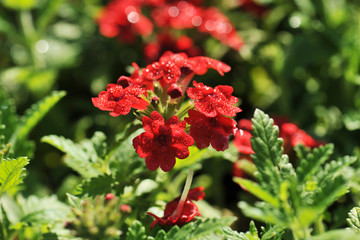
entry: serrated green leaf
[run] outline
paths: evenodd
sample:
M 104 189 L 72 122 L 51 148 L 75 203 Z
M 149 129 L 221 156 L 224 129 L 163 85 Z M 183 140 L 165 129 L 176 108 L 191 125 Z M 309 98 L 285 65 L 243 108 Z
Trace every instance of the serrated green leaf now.
M 13 145 L 13 150 L 16 154 L 21 148 L 21 144 L 27 137 L 30 132 L 35 126 L 45 115 L 60 99 L 66 95 L 66 91 L 54 91 L 48 96 L 41 100 L 37 103 L 32 105 L 30 109 L 27 110 L 25 114 L 21 119 L 19 124 L 16 130 L 12 135 L 9 142 Z
M 224 227 L 222 231 L 222 236 L 227 240 L 250 240 L 244 233 L 240 233 L 231 229 L 230 227 Z
M 333 144 L 327 144 L 327 145 L 316 148 L 311 152 L 305 150 L 305 148 L 303 145 L 299 145 L 295 147 L 295 150 L 300 160 L 299 166 L 296 170 L 297 175 L 299 180 L 299 182 L 303 182 L 307 181 L 310 177 L 312 177 L 314 173 L 318 171 L 321 166 L 325 161 L 329 159 L 330 156 L 333 152 L 334 146 Z
M 142 223 L 137 220 L 135 220 L 131 225 L 128 230 L 127 234 L 126 235 L 126 239 L 129 240 L 146 240 L 147 238 L 145 232 L 145 228 L 142 224 Z
M 272 205 L 276 207 L 280 207 L 280 203 L 278 199 L 276 198 L 270 193 L 263 189 L 260 185 L 253 181 L 247 179 L 236 177 L 235 178 L 234 176 L 233 181 L 237 183 L 243 187 L 248 191 L 260 199 L 271 204 Z
M 245 233 L 245 234 L 249 240 L 260 240 L 258 236 L 258 232 L 254 222 L 252 220 L 250 223 L 249 231 Z
M 1 160 L 0 158 L 0 195 L 21 183 L 23 178 L 25 175 L 25 169 L 24 167 L 29 163 L 29 159 L 26 157 L 20 157 L 16 159 L 11 159 Z
M 75 143 L 69 139 L 53 135 L 46 136 L 41 139 L 42 142 L 45 142 L 57 148 L 61 151 L 67 154 L 64 159 L 65 163 L 71 168 L 76 171 L 85 178 L 90 178 L 98 176 L 107 169 L 104 169 L 105 162 L 99 158 L 96 148 L 99 152 L 99 146 L 106 146 L 101 144 L 101 140 L 104 140 L 103 134 L 99 134 L 95 133 L 93 138 L 91 140 L 84 140 L 78 144 Z
M 279 191 L 281 180 L 280 172 L 277 166 L 282 160 L 282 139 L 278 138 L 279 134 L 279 130 L 270 117 L 259 109 L 256 109 L 252 120 L 253 126 L 251 142 L 255 154 L 252 155 L 252 159 L 254 162 L 258 170 L 258 174 L 255 175 L 259 181 L 259 184 L 265 189 L 269 191 L 273 194 L 277 194 Z
M 81 209 L 82 208 L 81 204 L 81 200 L 79 198 L 68 193 L 66 193 L 67 196 L 70 204 L 71 206 L 77 209 Z
M 154 239 L 155 240 L 166 240 L 168 239 L 166 235 L 167 235 L 165 231 L 163 230 L 159 230 L 161 231 L 158 231 Z
M 360 231 L 360 208 L 358 207 L 353 207 L 348 214 L 349 218 L 346 219 L 351 228 L 355 231 L 359 233 Z
M 278 219 L 270 209 L 266 209 L 266 206 L 265 208 L 264 203 L 259 203 L 254 207 L 243 201 L 239 202 L 238 206 L 242 211 L 244 215 L 252 218 L 255 220 L 257 220 L 272 224 L 276 224 L 280 221 Z
M 21 222 L 25 222 L 33 225 L 40 224 L 38 225 L 55 223 L 60 221 L 64 221 L 68 216 L 70 212 L 70 208 L 66 205 L 58 200 L 55 196 L 40 198 L 36 196 L 30 196 L 21 203 L 21 207 L 24 214 L 20 220 Z

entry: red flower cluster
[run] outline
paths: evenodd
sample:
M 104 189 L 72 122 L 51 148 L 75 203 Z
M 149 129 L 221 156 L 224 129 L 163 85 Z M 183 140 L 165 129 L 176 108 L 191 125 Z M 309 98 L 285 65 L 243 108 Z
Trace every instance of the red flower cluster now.
M 159 113 L 155 111 L 151 113 L 151 117 L 144 116 L 142 120 L 145 132 L 134 138 L 133 145 L 140 157 L 145 158 L 146 165 L 151 170 L 155 170 L 160 166 L 161 169 L 166 172 L 171 170 L 175 164 L 175 158 L 183 159 L 189 156 L 189 152 L 188 147 L 194 144 L 193 138 L 187 135 L 185 131 L 186 125 L 184 121 L 180 122 L 178 117 L 174 116 L 165 122 L 164 118 Z
M 152 213 L 148 212 L 146 213 L 156 219 L 151 223 L 150 228 L 152 228 L 158 224 L 170 226 L 177 225 L 181 226 L 191 221 L 197 216 L 201 216 L 198 207 L 191 201 L 197 201 L 203 199 L 205 195 L 203 191 L 205 189 L 202 187 L 198 187 L 190 190 L 186 199 L 182 206 L 182 210 L 177 212 L 177 208 L 179 207 L 180 202 L 179 204 L 180 196 L 167 204 L 164 211 L 164 216 L 161 218 Z
M 140 157 L 145 158 L 146 165 L 151 170 L 155 170 L 159 167 L 164 171 L 170 171 L 176 163 L 176 158 L 184 159 L 189 156 L 189 148 L 196 140 L 196 146 L 200 149 L 207 147 L 211 144 L 216 151 L 223 151 L 229 147 L 229 136 L 234 134 L 236 127 L 236 121 L 224 116 L 234 116 L 242 110 L 234 105 L 238 99 L 232 95 L 233 89 L 229 86 L 218 86 L 213 88 L 194 82 L 194 88 L 187 88 L 187 95 L 195 101 L 194 106 L 197 110 L 192 110 L 192 101 L 190 106 L 185 108 L 188 112 L 179 110 L 179 117 L 184 118 L 187 112 L 190 116 L 181 122 L 176 114 L 183 101 L 174 99 L 183 97 L 186 89 L 192 77 L 196 74 L 205 74 L 209 68 L 215 69 L 222 75 L 231 70 L 230 66 L 217 60 L 206 57 L 189 57 L 184 53 L 175 54 L 168 51 L 157 61 L 141 70 L 137 64 L 133 63 L 134 71 L 130 77 L 122 76 L 118 79 L 117 84 L 108 84 L 106 91 L 102 91 L 98 96 L 92 99 L 93 104 L 98 108 L 105 111 L 110 111 L 111 116 L 127 115 L 132 108 L 141 110 L 138 117 L 142 116 L 143 127 L 145 131 L 133 140 L 133 145 Z M 185 132 L 186 122 L 190 125 L 189 135 Z
M 169 28 L 181 29 L 196 28 L 201 32 L 208 33 L 220 41 L 224 44 L 229 46 L 238 51 L 243 44 L 243 40 L 237 33 L 234 26 L 227 17 L 216 8 L 206 8 L 200 5 L 202 1 L 194 0 L 190 1 L 178 0 L 171 1 L 159 0 L 114 0 L 108 4 L 102 12 L 98 20 L 100 31 L 104 36 L 109 37 L 119 36 L 124 40 L 129 42 L 133 40 L 136 34 L 147 36 L 151 34 L 153 30 L 153 23 L 147 18 L 141 14 L 141 9 L 146 6 L 150 12 L 150 15 L 156 26 L 162 28 Z
M 145 94 L 145 90 L 138 86 L 131 86 L 124 88 L 120 85 L 114 84 L 108 84 L 107 91 L 102 91 L 96 98 L 92 98 L 92 103 L 93 101 L 94 106 L 104 111 L 110 111 L 110 115 L 115 117 L 121 115 L 125 115 L 129 113 L 132 107 L 133 108 L 141 110 L 146 109 L 148 102 L 141 98 L 141 95 Z

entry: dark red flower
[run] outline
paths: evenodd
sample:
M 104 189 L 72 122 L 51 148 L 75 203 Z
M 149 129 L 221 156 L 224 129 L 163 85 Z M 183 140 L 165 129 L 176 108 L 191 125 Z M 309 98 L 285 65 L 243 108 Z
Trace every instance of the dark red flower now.
M 191 125 L 189 134 L 194 138 L 197 148 L 202 149 L 208 147 L 211 142 L 212 147 L 218 151 L 222 151 L 226 150 L 229 146 L 229 135 L 235 134 L 236 126 L 236 121 L 226 117 L 219 115 L 215 117 L 208 117 L 201 113 L 197 111 L 191 109 L 188 111 L 189 117 L 184 120 Z
M 236 97 L 232 96 L 233 88 L 229 86 L 221 85 L 214 88 L 207 86 L 202 83 L 198 83 L 195 81 L 193 82 L 194 88 L 188 88 L 187 93 L 189 97 L 195 101 L 195 108 L 199 111 L 204 114 L 208 117 L 214 117 L 218 115 L 218 114 L 228 116 L 234 116 L 242 110 L 238 107 L 233 106 L 238 100 Z
M 239 0 L 239 5 L 247 11 L 259 17 L 261 17 L 266 13 L 268 9 L 265 7 L 261 5 L 260 5 L 253 0 Z
M 98 96 L 99 97 L 92 98 L 93 105 L 103 111 L 110 111 L 110 115 L 115 117 L 121 115 L 125 115 L 129 113 L 132 108 L 143 110 L 148 106 L 148 102 L 141 98 L 141 95 L 145 94 L 145 90 L 138 86 L 130 86 L 126 88 L 116 84 L 108 84 L 106 91 L 102 91 Z
M 176 211 L 179 206 L 180 196 L 167 204 L 164 211 L 164 216 L 161 218 L 152 213 L 148 212 L 146 213 L 156 219 L 151 223 L 150 228 L 153 228 L 157 224 L 170 226 L 177 225 L 181 226 L 191 221 L 197 216 L 201 216 L 200 211 L 199 213 L 198 207 L 191 201 L 197 201 L 203 199 L 205 195 L 203 192 L 204 188 L 202 187 L 198 187 L 190 190 L 182 208 L 181 212 L 176 214 Z
M 140 68 L 139 67 L 136 63 L 132 63 L 133 68 L 134 66 L 134 71 L 130 77 L 124 76 L 119 77 L 118 81 L 117 79 L 117 84 L 123 86 L 121 87 L 125 88 L 129 86 L 139 86 L 147 90 L 152 90 L 153 88 L 153 81 L 150 80 L 143 77 L 139 72 Z
M 186 134 L 185 130 L 186 124 L 183 120 L 181 123 L 176 115 L 172 117 L 165 122 L 164 118 L 157 112 L 155 111 L 151 113 L 150 118 L 145 115 L 142 119 L 143 125 L 145 132 L 133 139 L 133 146 L 140 157 L 144 158 L 148 169 L 155 170 L 160 166 L 161 169 L 166 172 L 171 170 L 174 166 L 176 161 L 175 158 L 184 159 L 189 156 L 189 152 L 188 147 L 193 145 L 194 141 L 192 137 Z
M 147 36 L 151 34 L 153 29 L 153 26 L 150 20 L 141 14 L 141 8 L 142 0 L 115 0 L 110 2 L 101 13 L 99 19 L 98 17 L 98 22 L 101 34 L 107 37 L 111 37 L 120 36 L 121 39 L 127 42 L 130 42 L 134 40 L 136 34 L 139 34 L 143 36 Z
M 173 99 L 175 99 L 183 96 L 183 93 L 180 87 L 175 83 L 171 84 L 167 91 L 167 94 Z

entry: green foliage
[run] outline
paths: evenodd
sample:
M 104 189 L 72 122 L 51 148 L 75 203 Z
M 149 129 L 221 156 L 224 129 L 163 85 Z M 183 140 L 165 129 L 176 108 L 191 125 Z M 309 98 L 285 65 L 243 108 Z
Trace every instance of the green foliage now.
M 105 140 L 106 138 L 104 134 L 100 132 L 96 132 L 92 138 L 83 140 L 79 143 L 75 143 L 71 140 L 63 137 L 52 135 L 42 137 L 42 141 L 47 143 L 55 147 L 66 154 L 64 160 L 67 165 L 86 179 L 99 176 L 100 174 L 108 172 L 108 167 L 103 160 L 103 150 L 102 148 L 106 149 L 106 145 Z
M 128 231 L 126 235 L 126 239 L 129 240 L 145 240 L 147 239 L 145 231 L 145 227 L 139 221 L 135 220 L 130 226 Z
M 26 157 L 20 157 L 16 159 L 0 159 L 0 196 L 4 193 L 10 190 L 15 187 L 22 182 L 23 179 L 26 173 L 25 172 L 25 168 L 24 168 L 29 162 L 28 158 Z
M 360 208 L 358 207 L 353 207 L 348 214 L 350 216 L 347 219 L 348 224 L 350 225 L 353 230 L 359 233 L 360 231 Z
M 310 227 L 324 212 L 329 206 L 346 193 L 350 182 L 348 166 L 355 162 L 356 158 L 347 156 L 325 163 L 333 152 L 333 145 L 329 144 L 315 149 L 311 151 L 302 146 L 298 146 L 296 149 L 299 165 L 296 169 L 289 163 L 287 155 L 282 155 L 281 139 L 278 138 L 278 127 L 273 125 L 273 121 L 265 114 L 257 109 L 254 114 L 253 123 L 253 137 L 251 141 L 255 153 L 252 157 L 257 168 L 255 175 L 258 183 L 248 180 L 240 178 L 234 178 L 234 181 L 265 202 L 256 203 L 254 208 L 245 202 L 240 202 L 239 206 L 243 210 L 244 214 L 262 221 L 273 224 L 277 231 L 287 228 L 291 229 L 295 238 L 303 238 L 310 237 L 311 231 Z

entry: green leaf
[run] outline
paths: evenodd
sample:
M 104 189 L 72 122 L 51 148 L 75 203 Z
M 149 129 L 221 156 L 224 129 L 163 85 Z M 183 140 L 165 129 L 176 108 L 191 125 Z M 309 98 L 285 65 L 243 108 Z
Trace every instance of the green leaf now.
M 65 220 L 70 212 L 70 207 L 61 202 L 54 196 L 39 198 L 36 196 L 30 196 L 21 203 L 22 210 L 24 214 L 20 220 L 20 221 L 33 225 L 39 224 L 38 225 L 57 223 L 55 222 L 61 222 Z
M 113 180 L 112 176 L 108 175 L 101 175 L 96 177 L 95 177 L 85 181 L 81 184 L 80 188 L 82 189 L 81 194 L 82 195 L 86 195 L 94 197 L 98 195 L 103 195 L 112 191 L 112 186 Z
M 11 159 L 1 160 L 0 158 L 0 195 L 21 183 L 23 178 L 25 175 L 25 168 L 24 168 L 29 162 L 28 158 L 26 157 L 20 157 L 16 159 Z
M 252 155 L 252 158 L 258 170 L 259 174 L 255 175 L 259 181 L 261 186 L 273 194 L 277 194 L 279 191 L 281 180 L 279 170 L 276 166 L 282 161 L 282 139 L 278 138 L 279 134 L 279 130 L 270 117 L 259 109 L 255 109 L 254 118 L 252 119 L 253 127 L 251 142 L 255 154 Z
M 270 193 L 263 189 L 260 185 L 253 181 L 247 179 L 236 177 L 235 178 L 234 176 L 233 181 L 237 183 L 247 190 L 247 191 L 251 193 L 262 200 L 269 203 L 274 206 L 277 207 L 281 206 L 279 200 Z
M 107 172 L 106 163 L 101 158 L 98 154 L 103 155 L 102 147 L 107 148 L 104 142 L 105 138 L 104 134 L 96 132 L 91 140 L 86 139 L 77 144 L 70 140 L 63 137 L 52 135 L 46 136 L 41 139 L 42 142 L 45 142 L 55 147 L 61 151 L 67 154 L 64 159 L 65 163 L 71 168 L 79 173 L 82 177 L 87 178 L 97 177 L 102 173 Z
M 297 175 L 300 183 L 303 182 L 307 181 L 310 177 L 312 177 L 314 173 L 318 171 L 321 166 L 325 161 L 329 159 L 330 155 L 333 153 L 334 145 L 332 144 L 327 144 L 327 145 L 316 148 L 311 152 L 306 151 L 304 146 L 302 145 L 296 145 L 295 149 L 300 160 L 299 166 L 296 170 Z
M 145 228 L 142 224 L 142 223 L 137 220 L 135 220 L 131 225 L 128 230 L 127 234 L 126 235 L 126 239 L 129 240 L 146 240 L 147 238 L 145 232 Z
M 349 218 L 347 218 L 347 221 L 350 226 L 354 231 L 359 233 L 360 231 L 360 208 L 358 207 L 353 207 L 348 214 L 349 216 Z
M 258 232 L 254 222 L 252 221 L 251 220 L 249 230 L 250 231 L 246 232 L 246 236 L 247 236 L 249 240 L 260 240 L 258 236 Z
M 165 231 L 163 230 L 159 230 L 161 231 L 158 231 L 154 239 L 155 240 L 166 240 L 168 239 L 166 235 L 167 235 Z
M 356 240 L 360 239 L 360 234 L 356 233 L 350 229 L 341 229 L 337 230 L 332 230 L 324 233 L 320 235 L 309 238 L 309 240 L 332 240 L 336 239 L 347 240 Z
M 43 99 L 37 103 L 31 106 L 31 108 L 27 110 L 25 114 L 21 119 L 19 124 L 16 130 L 11 137 L 9 142 L 13 145 L 14 149 L 13 149 L 16 154 L 20 150 L 22 142 L 25 140 L 30 132 L 35 126 L 45 115 L 60 99 L 66 95 L 65 91 L 54 91 L 48 96 Z
M 25 10 L 30 9 L 35 7 L 38 1 L 39 0 L 15 0 L 17 1 L 11 0 L 2 0 L 2 2 L 6 7 L 17 10 Z
M 77 209 L 82 209 L 81 200 L 79 198 L 68 193 L 66 193 L 67 196 L 70 204 L 71 206 Z
M 230 227 L 224 227 L 222 230 L 222 236 L 227 240 L 250 240 L 244 233 L 240 233 L 231 229 Z

